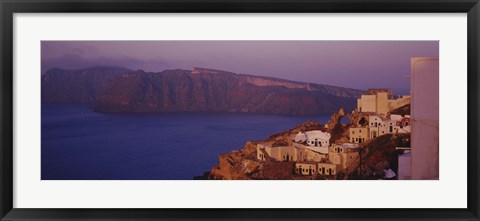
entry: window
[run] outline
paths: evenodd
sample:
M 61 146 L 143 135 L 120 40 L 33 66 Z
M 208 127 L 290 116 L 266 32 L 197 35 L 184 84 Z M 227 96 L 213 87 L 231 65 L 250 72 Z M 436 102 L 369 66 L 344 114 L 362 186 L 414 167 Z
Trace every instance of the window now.
M 359 130 L 359 134 L 360 133 L 363 131 Z
M 356 132 L 352 130 L 352 134 L 356 134 L 353 132 Z

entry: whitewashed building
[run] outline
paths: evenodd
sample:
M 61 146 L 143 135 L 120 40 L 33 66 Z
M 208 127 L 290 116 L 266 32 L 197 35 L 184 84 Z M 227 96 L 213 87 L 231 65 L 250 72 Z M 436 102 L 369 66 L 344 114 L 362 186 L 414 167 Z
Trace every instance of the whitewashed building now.
M 307 144 L 309 146 L 318 147 L 322 146 L 323 147 L 327 147 L 330 145 L 329 140 L 330 142 L 331 135 L 330 133 L 321 131 L 319 130 L 312 130 L 314 131 L 309 131 L 305 132 Z

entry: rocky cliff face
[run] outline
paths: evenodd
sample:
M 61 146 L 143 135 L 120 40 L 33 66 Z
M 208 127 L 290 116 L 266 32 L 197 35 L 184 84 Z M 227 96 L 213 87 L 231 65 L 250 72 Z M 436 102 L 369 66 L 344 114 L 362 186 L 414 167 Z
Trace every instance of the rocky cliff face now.
M 332 86 L 297 82 L 267 77 L 262 77 L 202 68 L 196 68 L 192 70 L 168 70 L 157 73 L 148 73 L 140 70 L 132 71 L 121 68 L 91 68 L 79 70 L 70 70 L 52 69 L 42 76 L 42 102 L 81 103 L 89 103 L 97 112 L 244 112 L 278 114 L 295 115 L 305 115 L 328 114 L 335 112 L 342 106 L 348 111 L 353 109 L 356 103 L 356 97 L 360 95 L 362 91 Z
M 41 76 L 41 96 L 42 102 L 55 103 L 86 103 L 95 101 L 109 86 L 113 79 L 119 77 L 124 73 L 132 72 L 131 70 L 113 67 L 95 67 L 93 68 L 89 68 L 76 70 L 52 69 L 48 70 L 45 74 Z
M 331 113 L 342 107 L 353 109 L 356 97 L 362 92 L 355 90 L 337 87 L 292 82 L 278 79 L 257 77 L 207 69 L 196 68 L 192 71 L 180 70 L 169 70 L 158 73 L 147 73 L 140 70 L 115 80 L 102 96 L 95 101 L 93 106 L 96 111 L 103 112 L 223 112 L 245 112 L 279 114 L 296 115 L 310 115 Z

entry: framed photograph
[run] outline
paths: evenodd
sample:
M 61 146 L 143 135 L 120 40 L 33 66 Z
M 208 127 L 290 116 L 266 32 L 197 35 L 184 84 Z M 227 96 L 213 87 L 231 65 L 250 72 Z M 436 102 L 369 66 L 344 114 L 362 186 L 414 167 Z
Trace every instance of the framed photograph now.
M 384 219 L 420 220 L 428 219 L 479 220 L 479 161 L 478 143 L 479 5 L 477 0 L 387 1 L 246 1 L 99 1 L 1 1 L 1 152 L 1 220 L 116 220 L 281 219 L 296 220 L 319 219 L 327 220 Z

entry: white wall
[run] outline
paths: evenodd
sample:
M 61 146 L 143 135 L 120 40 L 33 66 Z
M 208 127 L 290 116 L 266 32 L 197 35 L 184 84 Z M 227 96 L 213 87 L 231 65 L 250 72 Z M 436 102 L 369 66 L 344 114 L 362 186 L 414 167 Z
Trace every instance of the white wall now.
M 415 57 L 411 59 L 411 122 L 411 155 L 412 179 L 439 179 L 439 61 L 438 57 L 436 58 Z

